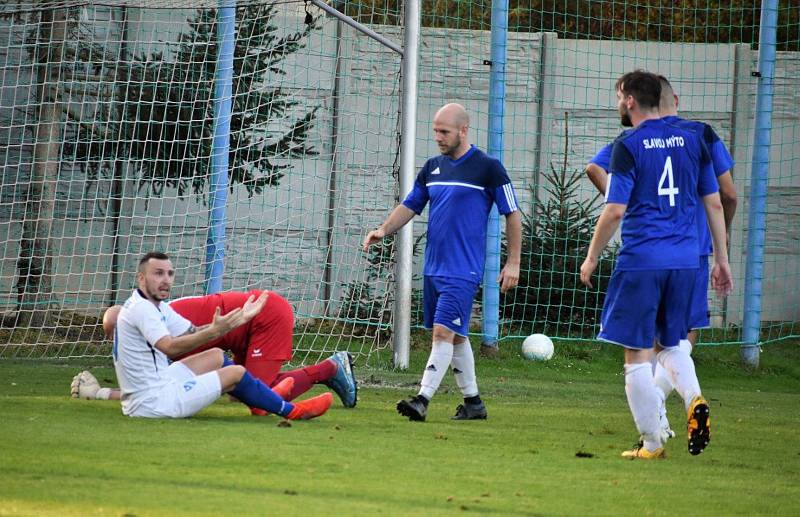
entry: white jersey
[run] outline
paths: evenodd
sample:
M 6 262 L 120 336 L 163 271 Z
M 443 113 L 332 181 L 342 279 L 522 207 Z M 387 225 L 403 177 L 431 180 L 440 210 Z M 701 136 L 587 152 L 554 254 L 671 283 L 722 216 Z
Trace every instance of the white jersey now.
M 148 299 L 137 289 L 125 303 L 119 315 L 114 335 L 113 356 L 116 373 L 121 390 L 121 400 L 123 413 L 127 415 L 134 413 L 141 405 L 155 405 L 157 391 L 172 380 L 165 372 L 170 362 L 167 356 L 155 347 L 156 342 L 166 336 L 179 336 L 186 332 L 193 324 L 178 314 L 166 303 L 160 302 L 158 306 Z

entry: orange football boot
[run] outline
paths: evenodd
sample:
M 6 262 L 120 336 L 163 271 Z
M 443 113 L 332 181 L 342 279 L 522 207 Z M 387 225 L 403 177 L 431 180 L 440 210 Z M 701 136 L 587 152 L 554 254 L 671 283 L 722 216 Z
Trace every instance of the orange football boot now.
M 295 407 L 286 418 L 290 420 L 306 420 L 318 417 L 327 412 L 333 401 L 333 396 L 329 391 L 320 395 L 298 402 L 293 402 Z

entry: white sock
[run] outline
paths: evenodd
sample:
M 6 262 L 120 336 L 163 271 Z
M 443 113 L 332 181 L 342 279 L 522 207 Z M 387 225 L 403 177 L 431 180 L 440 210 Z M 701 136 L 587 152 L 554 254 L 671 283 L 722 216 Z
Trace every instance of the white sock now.
M 100 388 L 96 393 L 94 398 L 100 400 L 109 400 L 111 392 L 111 388 L 103 387 L 105 388 Z
M 625 364 L 625 389 L 628 401 L 635 423 L 644 443 L 644 447 L 651 452 L 662 446 L 660 434 L 659 413 L 660 396 L 653 382 L 652 369 L 650 363 L 635 363 L 633 364 Z
M 476 378 L 474 357 L 470 341 L 467 338 L 462 344 L 454 345 L 453 348 L 452 367 L 456 382 L 465 398 L 475 396 L 479 394 Z
M 654 355 L 654 381 L 657 386 L 663 393 L 665 401 L 674 388 L 670 375 L 658 360 L 657 355 Z M 691 355 L 692 347 L 691 342 L 687 339 L 679 340 L 678 348 L 688 355 Z
M 657 358 L 654 353 L 654 359 L 656 359 L 656 364 L 654 374 L 654 381 L 659 397 L 659 424 L 662 429 L 666 429 L 670 428 L 666 408 L 666 401 L 669 395 L 674 389 L 668 374 L 661 364 L 657 362 Z
M 421 387 L 419 394 L 430 400 L 437 390 L 452 361 L 454 349 L 453 344 L 445 341 L 438 341 L 433 343 L 428 362 L 421 381 Z
M 662 400 L 666 400 L 667 398 L 674 388 L 669 374 L 661 364 L 657 360 L 654 370 L 654 383 L 659 390 L 662 396 Z
M 667 348 L 658 353 L 658 358 L 660 363 L 668 373 L 673 384 L 676 390 L 683 399 L 687 410 L 694 397 L 699 396 L 701 392 L 694 365 L 692 358 L 684 351 L 675 346 L 671 348 Z

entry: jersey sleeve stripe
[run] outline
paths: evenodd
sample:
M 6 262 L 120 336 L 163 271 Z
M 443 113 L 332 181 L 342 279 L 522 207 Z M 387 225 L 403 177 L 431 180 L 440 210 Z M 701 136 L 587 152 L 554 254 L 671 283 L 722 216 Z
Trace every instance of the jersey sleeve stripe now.
M 512 186 L 508 183 L 502 186 L 505 194 L 506 200 L 507 203 L 511 212 L 515 211 L 518 209 Z

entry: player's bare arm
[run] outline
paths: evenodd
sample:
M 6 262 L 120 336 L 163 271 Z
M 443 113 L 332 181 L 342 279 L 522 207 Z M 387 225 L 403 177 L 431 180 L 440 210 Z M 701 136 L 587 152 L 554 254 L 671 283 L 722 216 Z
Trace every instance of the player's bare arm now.
M 726 233 L 730 235 L 730 230 L 737 206 L 737 195 L 731 172 L 727 171 L 717 177 L 719 187 L 719 194 L 723 210 Z
M 585 172 L 592 183 L 601 195 L 605 195 L 608 181 L 608 174 L 603 168 L 593 163 L 589 163 L 585 168 Z
M 580 269 L 580 279 L 583 284 L 592 288 L 591 277 L 596 268 L 601 254 L 618 228 L 625 213 L 627 205 L 612 203 L 605 204 L 605 206 L 598 220 L 587 254 L 587 256 Z
M 508 253 L 506 262 L 498 277 L 498 281 L 502 293 L 504 293 L 518 285 L 520 270 L 521 242 L 521 234 L 522 226 L 520 213 L 518 210 L 506 215 L 506 237 L 508 245 Z
M 258 300 L 254 296 L 250 296 L 242 308 L 244 313 L 245 323 L 257 315 L 263 308 L 266 303 L 269 294 L 268 291 L 264 291 Z M 211 323 L 199 326 L 192 325 L 180 336 L 184 336 L 196 333 L 204 330 L 211 326 Z M 263 297 L 263 303 L 259 300 Z
M 711 272 L 711 283 L 712 287 L 717 293 L 720 298 L 726 296 L 732 291 L 733 285 L 732 276 L 729 264 L 726 243 L 726 236 L 723 209 L 719 193 L 716 192 L 703 197 L 703 201 L 707 216 L 709 227 L 712 237 L 714 249 L 714 265 Z
M 186 353 L 203 344 L 213 340 L 250 321 L 266 304 L 268 292 L 264 291 L 257 299 L 251 296 L 243 307 L 235 309 L 224 315 L 221 314 L 221 310 L 217 307 L 212 323 L 191 334 L 185 334 L 178 337 L 165 336 L 155 343 L 155 347 L 162 351 L 169 357 L 173 357 Z
M 370 246 L 379 242 L 385 237 L 393 234 L 412 219 L 415 215 L 414 211 L 402 204 L 398 204 L 386 220 L 376 229 L 369 232 L 363 242 L 363 250 L 367 251 Z
M 241 315 L 241 308 L 237 308 L 225 315 L 220 315 L 218 308 L 213 323 L 198 329 L 193 333 L 175 337 L 171 336 L 164 336 L 155 343 L 155 347 L 161 351 L 169 357 L 174 357 L 184 354 L 205 343 L 213 340 L 221 336 L 240 325 Z

